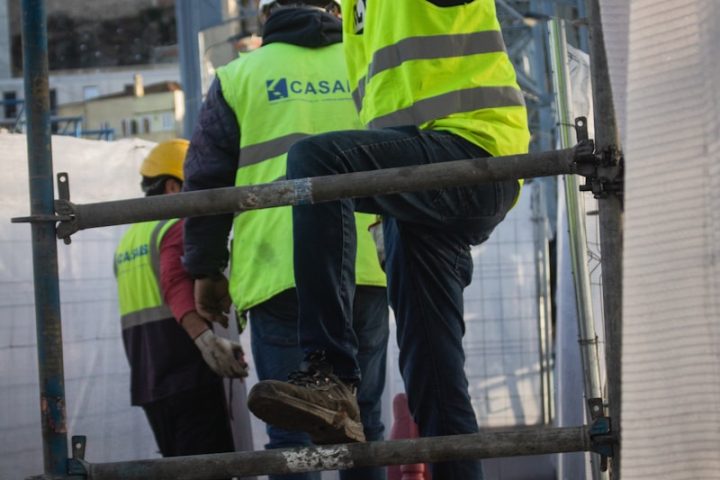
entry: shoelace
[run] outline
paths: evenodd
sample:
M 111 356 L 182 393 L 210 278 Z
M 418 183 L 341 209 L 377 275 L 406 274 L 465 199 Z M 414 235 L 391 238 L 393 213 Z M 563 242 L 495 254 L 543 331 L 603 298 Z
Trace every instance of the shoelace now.
M 288 382 L 295 385 L 306 387 L 315 387 L 326 386 L 335 383 L 337 384 L 341 382 L 333 375 L 324 373 L 318 370 L 313 370 L 311 371 L 297 371 L 291 372 L 288 376 Z

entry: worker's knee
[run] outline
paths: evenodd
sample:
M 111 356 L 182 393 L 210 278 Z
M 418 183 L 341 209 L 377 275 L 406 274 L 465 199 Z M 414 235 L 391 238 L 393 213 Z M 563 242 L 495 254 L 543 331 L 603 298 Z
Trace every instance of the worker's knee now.
M 333 148 L 334 144 L 328 135 L 317 135 L 299 141 L 292 145 L 288 153 L 287 164 L 287 178 L 291 179 L 325 175 L 334 173 L 338 173 L 336 164 L 337 153 Z

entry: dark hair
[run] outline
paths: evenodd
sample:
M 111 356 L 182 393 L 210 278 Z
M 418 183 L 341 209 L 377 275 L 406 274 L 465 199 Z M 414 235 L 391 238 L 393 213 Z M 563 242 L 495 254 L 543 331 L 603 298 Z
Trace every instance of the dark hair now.
M 170 178 L 178 182 L 179 182 L 181 186 L 183 182 L 179 179 L 173 176 L 169 175 L 162 175 L 154 177 L 149 177 L 143 176 L 141 183 L 141 187 L 143 191 L 147 197 L 152 196 L 161 195 L 165 193 L 165 187 L 166 183 Z

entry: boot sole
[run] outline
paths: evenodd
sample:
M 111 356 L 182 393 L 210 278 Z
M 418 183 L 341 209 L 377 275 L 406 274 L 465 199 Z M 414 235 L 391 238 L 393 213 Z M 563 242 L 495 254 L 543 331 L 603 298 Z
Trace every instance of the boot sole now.
M 362 424 L 348 417 L 347 412 L 328 409 L 279 392 L 271 386 L 258 384 L 251 391 L 248 397 L 248 406 L 255 416 L 270 424 L 284 429 L 308 432 L 314 444 L 321 445 L 360 442 L 365 441 Z

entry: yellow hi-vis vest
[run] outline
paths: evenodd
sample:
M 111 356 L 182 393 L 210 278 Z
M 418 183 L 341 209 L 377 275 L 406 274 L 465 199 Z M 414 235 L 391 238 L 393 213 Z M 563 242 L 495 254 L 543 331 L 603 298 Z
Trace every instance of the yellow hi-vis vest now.
M 526 153 L 530 144 L 526 110 L 523 95 L 517 84 L 514 68 L 507 54 L 497 18 L 494 0 L 475 0 L 459 6 L 439 7 L 426 0 L 343 0 L 343 31 L 351 88 L 362 122 L 373 128 L 407 125 L 415 125 L 425 129 L 449 131 L 474 143 L 494 156 Z
M 168 229 L 178 221 L 176 220 L 142 222 L 132 225 L 123 236 L 116 250 L 114 260 L 114 267 L 117 284 L 119 305 L 123 330 L 148 323 L 174 317 L 163 301 L 159 284 L 160 264 L 159 251 L 161 242 Z
M 294 142 L 311 135 L 338 130 L 362 128 L 351 98 L 341 44 L 311 49 L 284 43 L 272 43 L 239 58 L 218 70 L 223 96 L 235 113 L 240 131 L 240 155 L 235 184 L 239 186 L 265 183 L 285 179 L 287 151 Z M 235 217 L 233 235 L 230 280 L 230 293 L 237 310 L 244 311 L 282 292 L 295 286 L 293 262 L 292 213 L 291 206 L 243 212 Z M 373 215 L 356 214 L 357 239 L 356 284 L 367 286 L 386 286 L 386 278 L 379 264 L 375 246 L 367 227 L 376 219 Z

